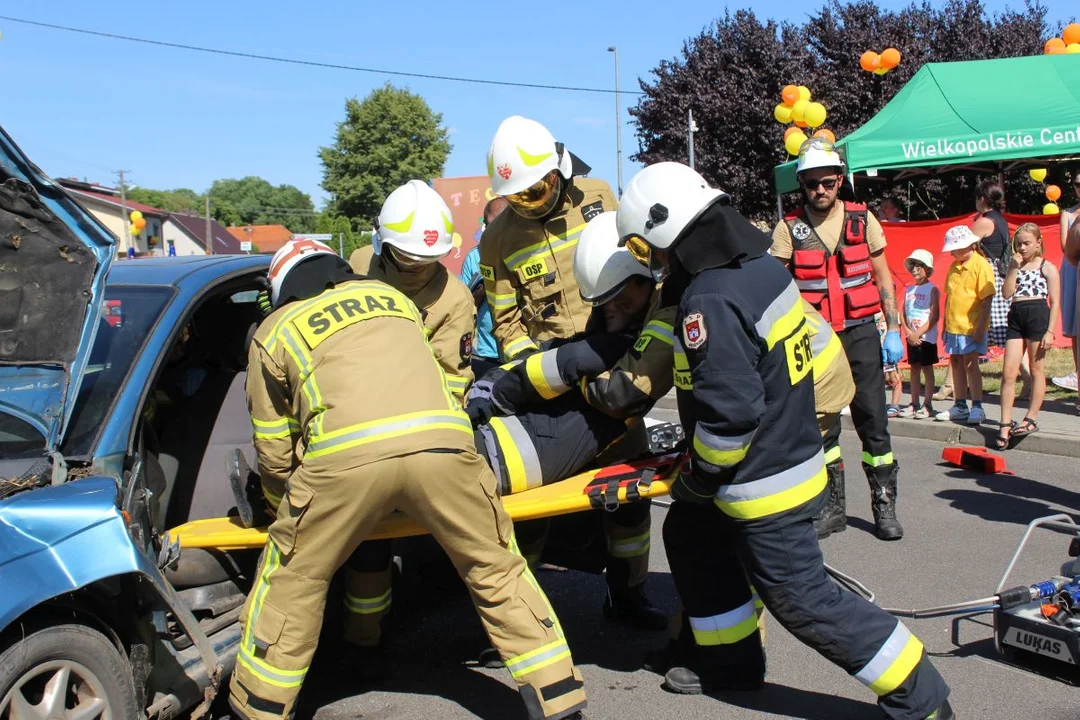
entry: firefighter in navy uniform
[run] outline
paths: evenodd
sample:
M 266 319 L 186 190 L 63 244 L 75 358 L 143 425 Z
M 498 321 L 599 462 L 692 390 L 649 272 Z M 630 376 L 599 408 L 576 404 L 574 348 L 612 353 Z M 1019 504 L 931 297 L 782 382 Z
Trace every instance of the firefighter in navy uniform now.
M 538 122 L 514 115 L 500 123 L 488 152 L 488 169 L 493 193 L 506 198 L 512 211 L 500 214 L 485 231 L 480 248 L 480 269 L 493 319 L 493 332 L 503 361 L 537 349 L 540 343 L 557 338 L 569 338 L 584 331 L 592 309 L 580 296 L 572 267 L 573 252 L 587 223 L 602 212 L 615 209 L 615 198 L 605 181 L 580 177 L 590 170 Z
M 261 480 L 268 492 L 281 498 L 241 621 L 242 633 L 228 698 L 238 716 L 260 720 L 290 718 L 317 645 L 330 578 L 355 548 L 390 511 L 401 510 L 425 526 L 445 550 L 470 591 L 489 636 L 517 684 L 530 719 L 576 718 L 585 704 L 582 676 L 573 665 L 560 623 L 516 547 L 512 523 L 497 499 L 493 474 L 476 453 L 470 421 L 453 396 L 426 340 L 418 309 L 404 294 L 381 282 L 360 278 L 328 246 L 307 239 L 289 242 L 274 255 L 269 270 L 273 311 L 258 327 L 250 347 L 246 387 Z
M 419 308 L 429 336 L 429 341 L 455 395 L 463 403 L 473 378 L 471 366 L 473 341 L 476 328 L 476 307 L 469 289 L 440 262 L 453 249 L 452 215 L 444 200 L 429 186 L 420 180 L 412 180 L 390 193 L 382 207 L 377 222 L 377 234 L 372 245 L 356 249 L 349 258 L 350 265 L 356 274 L 383 281 L 406 294 Z
M 675 482 L 663 533 L 671 570 L 695 644 L 686 665 L 671 668 L 664 677 L 667 690 L 688 694 L 762 687 L 766 664 L 750 587 L 751 582 L 772 615 L 795 636 L 856 677 L 877 694 L 879 706 L 889 718 L 953 718 L 946 684 L 927 658 L 921 643 L 902 623 L 879 608 L 832 583 L 827 576 L 811 518 L 824 502 L 827 475 L 814 403 L 812 340 L 800 294 L 785 267 L 767 254 L 769 239 L 729 206 L 727 195 L 709 187 L 698 173 L 679 163 L 660 163 L 643 169 L 628 185 L 618 210 L 618 230 L 628 249 L 669 286 L 684 288 L 676 317 L 675 378 L 681 419 L 691 446 L 690 459 Z
M 904 532 L 895 515 L 899 466 L 893 455 L 887 424 L 883 364 L 900 362 L 903 352 L 894 286 L 884 253 L 886 241 L 879 221 L 863 206 L 838 199 L 843 177 L 843 162 L 831 143 L 814 137 L 800 151 L 797 170 L 807 203 L 781 221 L 773 231 L 772 255 L 789 266 L 802 294 L 823 315 L 842 340 L 857 389 L 850 413 L 863 447 L 862 464 L 870 486 L 876 536 L 883 540 L 899 540 Z M 830 499 L 817 521 L 819 538 L 846 529 L 843 465 L 838 444 L 830 457 Z M 878 311 L 884 312 L 888 328 L 883 348 L 873 318 Z
M 503 495 L 565 479 L 595 461 L 598 454 L 619 440 L 609 453 L 622 459 L 648 447 L 642 418 L 672 386 L 673 319 L 675 306 L 662 304 L 662 293 L 648 272 L 618 242 L 614 212 L 604 213 L 590 222 L 583 231 L 573 262 L 582 298 L 595 308 L 587 336 L 529 356 L 523 362 L 496 370 L 477 383 L 479 395 L 490 384 L 490 408 L 499 414 L 478 425 L 477 445 L 495 470 Z M 651 605 L 645 593 L 651 534 L 651 502 L 630 503 L 603 515 L 607 549 L 607 594 L 602 610 L 607 617 L 641 629 L 658 630 L 666 628 L 668 619 Z M 521 546 L 527 558 L 539 555 L 544 543 L 546 521 L 534 521 L 542 528 L 538 533 L 535 525 L 521 527 Z M 484 421 L 487 414 L 483 400 L 470 404 L 470 415 Z

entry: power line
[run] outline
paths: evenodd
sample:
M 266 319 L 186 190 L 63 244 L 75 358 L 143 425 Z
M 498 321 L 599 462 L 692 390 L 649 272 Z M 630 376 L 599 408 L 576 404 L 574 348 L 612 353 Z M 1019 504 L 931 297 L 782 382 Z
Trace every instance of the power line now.
M 49 29 L 163 47 L 235 57 L 304 66 L 404 77 L 498 86 L 609 94 L 620 92 L 631 95 L 645 95 L 638 91 L 620 91 L 609 89 L 527 83 L 475 78 L 467 78 L 354 66 L 250 53 L 191 45 L 180 43 L 136 37 L 53 24 L 1 15 L 0 20 Z

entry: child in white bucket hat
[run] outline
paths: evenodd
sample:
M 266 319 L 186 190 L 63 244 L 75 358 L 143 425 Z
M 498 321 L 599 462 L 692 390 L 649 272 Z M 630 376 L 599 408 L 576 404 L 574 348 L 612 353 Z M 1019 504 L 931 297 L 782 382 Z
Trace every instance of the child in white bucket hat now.
M 944 324 L 944 351 L 949 354 L 953 377 L 955 404 L 948 410 L 935 414 L 935 420 L 963 422 L 973 425 L 981 424 L 986 418 L 982 403 L 982 375 L 978 360 L 987 351 L 987 336 L 990 318 L 991 300 L 995 293 L 995 280 L 992 266 L 975 248 L 980 239 L 968 226 L 958 224 L 946 232 L 942 252 L 950 252 L 955 260 L 948 272 L 945 283 L 946 300 Z M 973 405 L 969 411 L 967 400 L 969 393 Z

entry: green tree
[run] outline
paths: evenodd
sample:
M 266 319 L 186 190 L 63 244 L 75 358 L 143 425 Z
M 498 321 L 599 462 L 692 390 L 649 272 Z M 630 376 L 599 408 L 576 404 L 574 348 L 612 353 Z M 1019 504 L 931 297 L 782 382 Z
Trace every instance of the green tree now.
M 316 219 L 314 233 L 330 233 L 334 235 L 334 239 L 329 244 L 336 249 L 338 235 L 342 234 L 343 258 L 348 259 L 355 250 L 371 243 L 371 231 L 359 232 L 353 230 L 353 222 L 348 217 L 323 212 Z
M 785 84 L 804 84 L 829 108 L 826 126 L 841 138 L 874 117 L 924 63 L 1041 54 L 1046 32 L 1047 8 L 1038 0 L 1027 0 L 1022 8 L 990 14 L 980 0 L 949 0 L 936 6 L 925 0 L 894 10 L 881 8 L 871 0 L 839 0 L 811 13 L 803 24 L 779 24 L 743 10 L 728 13 L 684 44 L 681 58 L 661 61 L 648 79 L 639 80 L 644 95 L 631 110 L 641 149 L 633 158 L 644 163 L 686 159 L 686 111 L 692 108 L 699 131 L 695 135 L 696 167 L 712 182 L 730 192 L 741 211 L 752 217 L 776 219 L 773 166 L 790 159 L 782 144 L 783 127 L 773 120 L 773 109 Z M 913 217 L 957 215 L 972 210 L 973 185 L 981 178 L 974 170 L 955 170 L 946 177 L 923 180 L 912 188 L 920 206 L 913 210 Z M 1019 170 L 1006 176 L 1009 210 L 1024 212 L 1041 208 L 1040 187 Z M 896 69 L 881 77 L 861 71 L 858 59 L 865 50 L 898 47 L 904 59 Z M 858 185 L 859 200 L 875 200 L 885 193 L 907 196 L 907 181 L 891 184 L 886 180 Z M 993 92 L 993 77 L 987 77 L 987 92 Z
M 145 188 L 138 187 L 126 189 L 127 199 L 171 212 L 200 213 L 204 210 L 203 196 L 190 189 L 182 188 L 171 190 L 156 190 Z
M 211 214 L 221 222 L 228 224 L 281 224 L 295 232 L 310 232 L 314 229 L 316 213 L 310 196 L 293 186 L 286 184 L 275 186 L 261 177 L 250 176 L 240 179 L 224 179 L 214 181 L 209 191 L 211 202 Z
M 352 218 L 356 228 L 366 228 L 377 215 L 383 201 L 391 191 L 411 179 L 429 180 L 441 175 L 452 147 L 440 113 L 435 113 L 421 96 L 388 84 L 370 93 L 363 101 L 353 98 L 345 100 L 345 121 L 338 123 L 334 144 L 318 149 L 324 170 L 323 188 L 330 194 L 328 209 L 334 214 Z

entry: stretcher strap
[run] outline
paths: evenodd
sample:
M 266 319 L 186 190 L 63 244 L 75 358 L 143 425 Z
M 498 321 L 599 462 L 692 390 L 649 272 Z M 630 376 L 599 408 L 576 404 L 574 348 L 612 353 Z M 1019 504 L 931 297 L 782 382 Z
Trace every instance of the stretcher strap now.
M 586 487 L 585 491 L 588 495 L 593 509 L 613 512 L 619 508 L 619 488 L 625 488 L 627 501 L 634 502 L 641 500 L 643 495 L 649 488 L 657 472 L 656 468 L 648 467 L 638 471 L 612 475 Z

